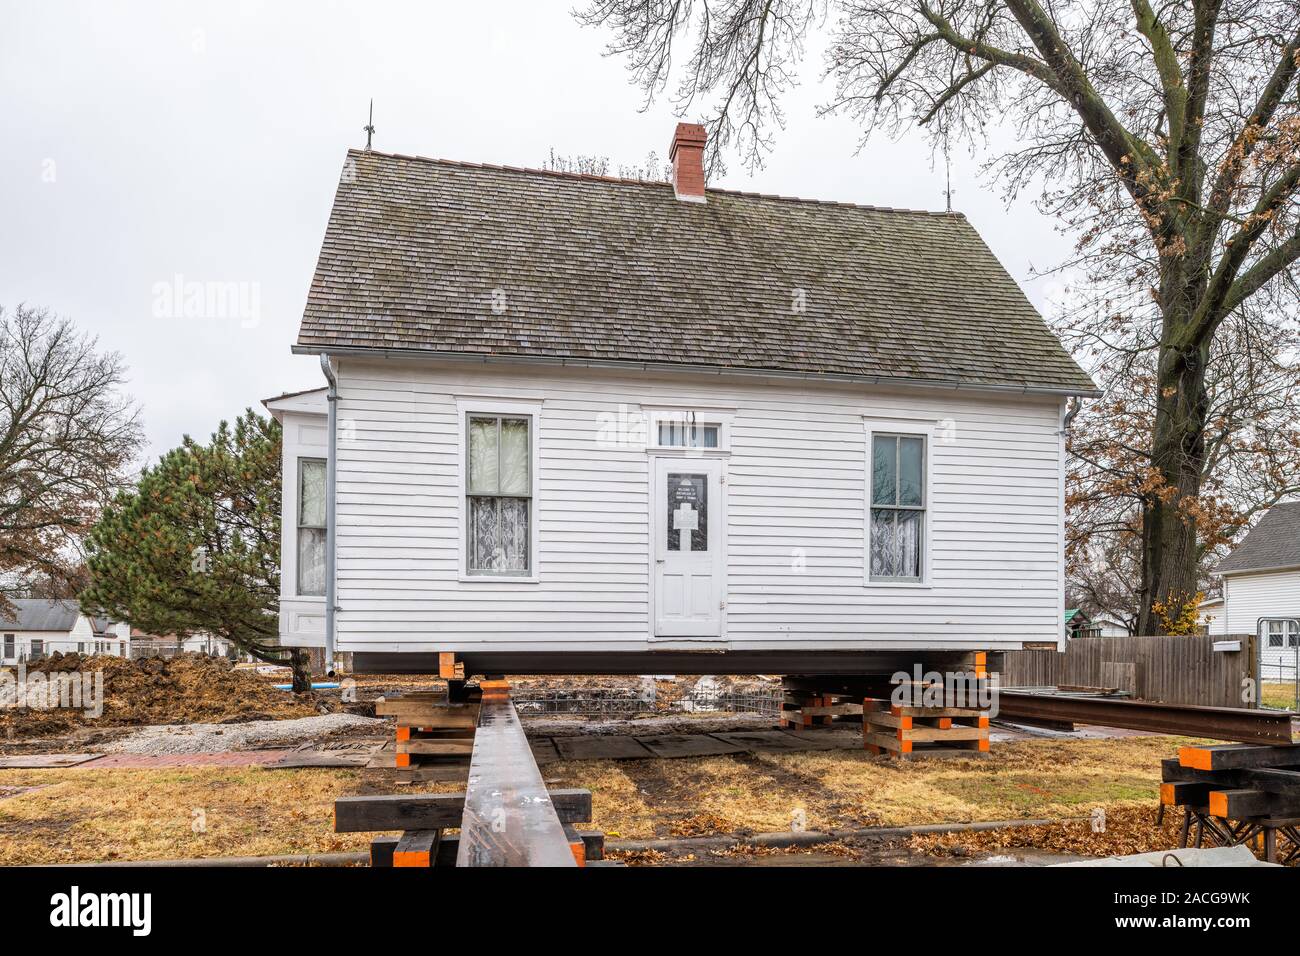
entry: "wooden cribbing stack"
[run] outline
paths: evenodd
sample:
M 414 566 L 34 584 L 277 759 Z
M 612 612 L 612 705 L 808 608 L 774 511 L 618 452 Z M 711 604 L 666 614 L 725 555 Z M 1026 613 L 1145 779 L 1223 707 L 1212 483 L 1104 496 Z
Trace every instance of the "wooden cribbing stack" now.
M 882 698 L 866 698 L 863 703 L 862 718 L 865 750 L 874 754 L 884 754 L 904 759 L 957 751 L 989 752 L 989 716 L 987 709 L 971 705 L 975 702 L 948 695 L 946 688 L 940 695 L 938 686 L 909 682 L 908 687 L 915 691 L 914 698 L 923 702 L 915 706 L 899 705 Z M 985 653 L 976 653 L 970 679 L 965 684 L 966 690 L 978 690 L 988 678 Z M 930 704 L 937 694 L 942 703 Z
M 1231 744 L 1212 746 L 1189 746 L 1181 748 L 1178 757 L 1162 761 L 1161 816 L 1169 806 L 1182 807 L 1184 812 L 1179 845 L 1201 847 L 1207 842 L 1221 846 L 1247 845 L 1260 852 L 1267 862 L 1300 863 L 1300 746 Z
M 971 750 L 984 753 L 989 751 L 989 718 L 986 712 L 971 708 L 947 707 L 899 707 L 885 700 L 867 699 L 864 703 L 864 746 L 870 753 L 909 758 L 956 749 Z
M 376 715 L 392 717 L 396 719 L 394 766 L 400 769 L 419 766 L 462 765 L 467 768 L 478 720 L 479 704 L 476 692 L 471 692 L 470 699 L 459 703 L 450 703 L 447 695 L 436 691 L 419 691 L 396 696 L 381 697 L 376 702 Z
M 860 717 L 863 711 L 862 704 L 847 695 L 821 693 L 785 686 L 780 724 L 782 728 L 801 729 L 829 725 L 838 717 Z

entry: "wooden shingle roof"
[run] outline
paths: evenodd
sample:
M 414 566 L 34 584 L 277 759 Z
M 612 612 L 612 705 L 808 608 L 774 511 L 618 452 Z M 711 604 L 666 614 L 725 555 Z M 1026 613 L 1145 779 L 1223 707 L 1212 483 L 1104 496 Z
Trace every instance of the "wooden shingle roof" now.
M 476 165 L 350 150 L 328 225 L 295 349 L 300 352 L 373 350 L 792 373 L 1085 394 L 1095 388 L 964 217 L 710 190 L 704 203 L 678 202 L 669 184 Z

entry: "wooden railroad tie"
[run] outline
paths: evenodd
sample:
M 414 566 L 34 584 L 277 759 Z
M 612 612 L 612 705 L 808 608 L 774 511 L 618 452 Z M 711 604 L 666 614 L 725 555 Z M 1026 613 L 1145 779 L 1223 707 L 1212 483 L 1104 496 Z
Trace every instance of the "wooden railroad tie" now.
M 370 862 L 373 867 L 422 868 L 456 865 L 460 835 L 446 833 L 445 829 L 461 827 L 465 793 L 343 797 L 335 802 L 335 832 L 343 833 L 392 830 L 402 830 L 401 836 L 379 836 L 370 843 Z M 577 830 L 574 824 L 590 822 L 592 810 L 591 791 L 577 789 L 549 790 L 551 800 L 564 828 L 571 852 L 579 866 L 604 861 L 604 833 Z
M 1184 812 L 1179 845 L 1201 847 L 1206 841 L 1219 846 L 1248 845 L 1269 862 L 1300 862 L 1300 746 L 1234 745 L 1181 747 L 1178 757 L 1163 760 L 1160 793 L 1161 815 L 1167 807 L 1181 807 Z

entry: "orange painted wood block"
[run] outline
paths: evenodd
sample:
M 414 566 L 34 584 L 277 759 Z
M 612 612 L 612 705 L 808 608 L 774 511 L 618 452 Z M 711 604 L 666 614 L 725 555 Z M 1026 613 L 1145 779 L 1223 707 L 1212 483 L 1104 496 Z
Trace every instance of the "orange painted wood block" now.
M 439 654 L 439 677 L 445 679 L 454 679 L 456 675 L 456 668 L 455 653 L 443 652 Z
M 1204 747 L 1190 746 L 1184 746 L 1179 749 L 1179 762 L 1182 767 L 1209 771 L 1213 769 L 1212 762 L 1212 752 Z
M 426 851 L 411 852 L 405 851 L 395 851 L 393 855 L 393 867 L 426 868 L 431 867 L 430 853 Z

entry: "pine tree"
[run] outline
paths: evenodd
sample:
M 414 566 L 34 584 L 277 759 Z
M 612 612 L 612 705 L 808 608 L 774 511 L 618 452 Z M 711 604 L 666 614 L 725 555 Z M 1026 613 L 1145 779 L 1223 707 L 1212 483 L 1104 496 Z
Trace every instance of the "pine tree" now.
M 292 666 L 294 692 L 311 690 L 304 653 L 278 645 L 278 621 L 281 521 L 281 426 L 249 409 L 230 427 L 224 420 L 206 446 L 185 435 L 182 445 L 165 454 L 156 466 L 145 469 L 135 488 L 119 493 L 86 540 L 92 585 L 80 595 L 83 610 L 127 621 L 148 633 L 187 636 L 201 630 L 225 638 L 260 661 Z

